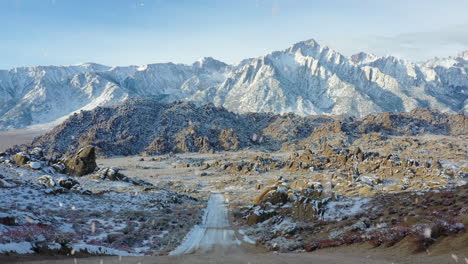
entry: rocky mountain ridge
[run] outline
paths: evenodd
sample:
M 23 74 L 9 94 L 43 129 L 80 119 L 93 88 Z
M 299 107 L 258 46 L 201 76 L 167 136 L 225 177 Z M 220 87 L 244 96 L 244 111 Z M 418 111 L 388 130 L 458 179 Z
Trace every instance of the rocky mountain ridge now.
M 80 110 L 91 110 L 98 106 L 106 106 L 121 103 L 127 98 L 148 97 L 164 102 L 179 100 L 190 101 L 198 104 L 213 103 L 236 113 L 259 112 L 285 113 L 292 112 L 301 115 L 324 114 L 340 115 L 345 114 L 359 117 L 378 112 L 406 112 L 418 107 L 428 108 L 444 112 L 466 112 L 468 108 L 468 58 L 466 52 L 454 57 L 435 59 L 422 63 L 414 63 L 391 56 L 379 57 L 371 54 L 361 53 L 347 57 L 327 47 L 320 46 L 314 39 L 297 43 L 287 49 L 244 61 L 236 65 L 229 65 L 211 58 L 204 58 L 190 65 L 167 63 L 150 64 L 142 66 L 112 67 L 91 63 L 72 66 L 48 66 L 26 67 L 0 71 L 0 130 L 5 130 L 52 122 L 66 117 Z
M 90 111 L 83 111 L 72 116 L 45 135 L 34 140 L 32 146 L 40 147 L 49 154 L 57 155 L 72 154 L 84 146 L 95 145 L 98 155 L 134 155 L 143 153 L 150 155 L 171 153 L 224 151 L 251 148 L 270 150 L 287 150 L 304 148 L 313 145 L 319 147 L 324 144 L 339 146 L 345 146 L 366 137 L 383 139 L 394 136 L 413 136 L 426 134 L 459 136 L 466 135 L 468 128 L 468 118 L 463 114 L 446 114 L 424 109 L 416 109 L 408 113 L 378 113 L 359 119 L 351 117 L 318 115 L 312 116 L 301 116 L 293 114 L 280 115 L 267 113 L 238 114 L 210 104 L 199 106 L 193 103 L 180 101 L 172 103 L 163 103 L 153 99 L 135 99 L 127 99 L 121 106 L 99 107 Z

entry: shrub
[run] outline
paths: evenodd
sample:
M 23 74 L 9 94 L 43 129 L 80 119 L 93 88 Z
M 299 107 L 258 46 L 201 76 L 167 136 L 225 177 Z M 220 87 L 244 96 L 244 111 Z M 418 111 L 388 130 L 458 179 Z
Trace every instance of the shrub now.
M 427 237 L 423 234 L 419 233 L 413 233 L 411 237 L 411 241 L 410 239 L 414 252 L 414 253 L 418 253 L 424 251 L 435 241 L 433 238 Z
M 14 229 L 8 231 L 1 234 L 2 238 L 7 239 L 14 241 L 34 241 L 37 237 L 42 235 L 47 238 L 55 233 L 55 230 L 49 225 L 44 224 L 40 223 L 26 223 L 26 224 L 18 227 Z
M 350 245 L 355 243 L 359 243 L 364 241 L 364 237 L 363 237 L 362 233 L 354 233 L 350 234 L 347 234 L 345 235 L 341 238 L 343 245 Z
M 399 227 L 395 228 L 388 233 L 387 239 L 385 239 L 385 243 L 384 243 L 386 247 L 391 247 L 393 246 L 402 240 L 409 235 L 410 235 L 411 231 L 409 228 L 402 227 Z
M 411 229 L 407 227 L 403 226 L 399 226 L 383 231 L 377 231 L 371 232 L 368 241 L 373 247 L 378 247 L 382 245 L 385 245 L 386 247 L 390 247 L 394 245 L 399 242 L 406 237 L 411 234 Z
M 304 249 L 308 252 L 315 251 L 313 250 L 320 249 L 334 247 L 340 246 L 343 245 L 343 240 L 339 239 L 332 239 L 334 240 L 328 239 L 318 239 L 320 240 L 316 240 L 308 241 L 310 242 L 304 244 Z

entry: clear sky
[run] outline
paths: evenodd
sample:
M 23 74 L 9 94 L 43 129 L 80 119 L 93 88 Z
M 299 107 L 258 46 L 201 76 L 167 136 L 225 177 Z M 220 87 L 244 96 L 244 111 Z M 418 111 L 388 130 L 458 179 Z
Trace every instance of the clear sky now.
M 272 51 L 284 49 L 299 41 L 312 38 L 346 55 L 361 51 L 373 52 L 379 55 L 391 54 L 417 61 L 433 57 L 454 55 L 468 48 L 468 0 L 274 0 L 0 0 L 0 69 L 34 65 L 67 65 L 85 62 L 95 62 L 110 65 L 139 65 L 158 62 L 171 62 L 191 63 L 199 58 L 210 56 L 229 63 L 235 63 L 245 58 L 263 55 Z

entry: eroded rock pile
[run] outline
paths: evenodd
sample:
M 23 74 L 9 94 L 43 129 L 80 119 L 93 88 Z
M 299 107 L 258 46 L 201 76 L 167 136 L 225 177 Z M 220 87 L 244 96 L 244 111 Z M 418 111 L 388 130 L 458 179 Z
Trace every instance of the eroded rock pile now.
M 88 190 L 82 189 L 78 181 L 72 177 L 62 177 L 64 176 L 56 177 L 48 175 L 44 175 L 36 179 L 36 181 L 48 189 L 44 190 L 48 194 L 57 194 L 71 192 L 90 195 L 92 193 Z
M 74 176 L 83 176 L 94 172 L 97 168 L 95 150 L 94 146 L 88 146 L 79 150 L 77 154 L 67 158 L 60 159 L 55 157 L 47 158 L 44 154 L 41 148 L 36 147 L 28 150 L 17 152 L 8 152 L 0 157 L 0 161 L 6 164 L 13 164 L 19 166 L 25 166 L 28 168 L 35 170 L 41 170 L 47 173 L 63 173 Z
M 288 215 L 297 220 L 314 219 L 318 219 L 323 214 L 325 205 L 330 201 L 336 198 L 336 194 L 325 192 L 321 183 L 301 180 L 289 182 L 281 176 L 274 185 L 265 188 L 255 200 L 252 207 L 246 213 L 246 224 L 251 225 L 256 224 L 264 221 L 277 214 Z
M 144 186 L 153 186 L 153 185 L 140 179 L 131 178 L 121 173 L 119 169 L 117 168 L 101 168 L 92 176 L 95 178 L 103 180 L 108 179 L 106 180 L 115 181 L 120 181 L 130 183 L 135 185 Z
M 274 170 L 282 169 L 284 166 L 284 162 L 272 158 L 268 155 L 265 154 L 261 155 L 255 155 L 243 160 L 237 161 L 228 161 L 221 159 L 217 160 L 209 166 L 219 168 L 223 170 L 234 174 L 243 173 L 253 173 L 251 172 L 259 173 L 266 172 Z
M 371 196 L 383 192 L 387 192 L 407 190 L 435 190 L 444 188 L 449 185 L 452 181 L 466 177 L 465 173 L 461 171 L 457 172 L 443 168 L 440 161 L 436 159 L 420 160 L 401 158 L 397 155 L 392 154 L 383 156 L 376 152 L 364 152 L 358 146 L 352 149 L 346 148 L 333 148 L 329 145 L 325 145 L 316 153 L 310 150 L 306 150 L 302 154 L 294 153 L 286 162 L 285 170 L 296 172 L 315 171 L 320 174 L 323 173 L 322 179 L 329 181 L 331 189 L 345 195 L 358 196 Z
M 35 140 L 32 145 L 40 146 L 49 154 L 72 154 L 89 145 L 94 145 L 98 155 L 115 155 L 158 154 L 184 152 L 206 152 L 244 149 L 250 147 L 270 150 L 289 149 L 299 149 L 313 145 L 319 146 L 326 143 L 335 147 L 347 146 L 357 139 L 370 134 L 378 135 L 382 138 L 405 135 L 410 136 L 425 134 L 455 135 L 466 135 L 468 130 L 468 118 L 463 114 L 443 114 L 428 110 L 416 109 L 409 113 L 384 113 L 371 115 L 361 119 L 324 116 L 312 116 L 304 117 L 291 114 L 276 115 L 264 113 L 236 114 L 211 104 L 200 106 L 186 102 L 177 102 L 166 104 L 150 99 L 130 99 L 121 105 L 109 107 L 99 107 L 91 111 L 84 111 L 74 115 L 47 134 Z

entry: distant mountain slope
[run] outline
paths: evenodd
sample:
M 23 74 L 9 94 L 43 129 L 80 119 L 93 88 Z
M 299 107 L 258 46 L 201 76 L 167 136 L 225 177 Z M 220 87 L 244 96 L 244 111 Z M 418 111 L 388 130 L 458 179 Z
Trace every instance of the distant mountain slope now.
M 419 106 L 444 112 L 468 111 L 468 52 L 449 58 L 432 60 L 417 64 L 390 56 L 381 57 L 361 52 L 348 58 L 327 47 L 323 47 L 312 40 L 300 42 L 285 50 L 271 53 L 261 57 L 245 60 L 236 65 L 229 65 L 211 58 L 205 58 L 190 65 L 168 63 L 152 64 L 142 66 L 110 67 L 91 63 L 65 67 L 45 66 L 0 70 L 0 130 L 12 129 L 51 122 L 80 110 L 88 110 L 100 106 L 112 105 L 133 97 L 149 97 L 165 102 L 184 100 L 201 104 L 212 103 L 238 113 L 255 112 L 267 112 L 280 113 L 293 112 L 300 115 L 321 114 L 346 114 L 360 117 L 372 113 L 388 111 L 393 112 L 409 111 Z
M 73 153 L 86 145 L 95 145 L 99 154 L 106 155 L 134 155 L 143 152 L 154 154 L 185 152 L 209 152 L 223 150 L 236 150 L 249 147 L 276 150 L 295 144 L 298 146 L 342 140 L 342 144 L 348 144 L 366 134 L 377 132 L 383 136 L 402 135 L 410 136 L 424 134 L 460 135 L 468 133 L 468 118 L 461 114 L 451 115 L 428 110 L 416 109 L 408 113 L 381 113 L 367 116 L 361 119 L 347 117 L 318 115 L 314 116 L 301 116 L 293 114 L 278 115 L 266 113 L 237 114 L 211 104 L 198 106 L 190 102 L 161 103 L 152 99 L 133 99 L 126 100 L 122 105 L 107 107 L 98 107 L 90 111 L 83 111 L 72 116 L 45 135 L 34 140 L 32 146 L 40 146 L 49 154 L 61 155 L 67 153 Z

